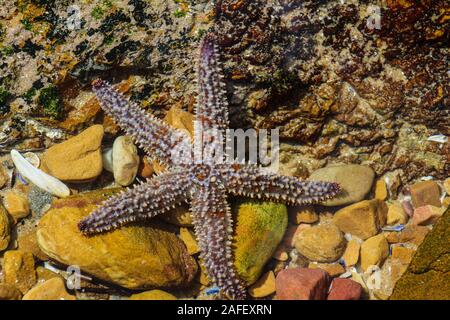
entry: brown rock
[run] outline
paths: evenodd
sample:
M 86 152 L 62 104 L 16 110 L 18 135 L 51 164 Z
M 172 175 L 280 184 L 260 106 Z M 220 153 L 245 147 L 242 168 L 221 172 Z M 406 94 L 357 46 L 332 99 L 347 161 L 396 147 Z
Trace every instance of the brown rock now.
M 289 256 L 286 250 L 287 249 L 282 243 L 276 250 L 273 255 L 272 257 L 277 260 L 280 261 L 287 261 L 289 258 Z
M 155 172 L 153 167 L 151 163 L 148 161 L 147 157 L 143 157 L 140 162 L 140 165 L 138 171 L 138 175 L 144 178 L 151 178 Z
M 439 185 L 434 181 L 424 181 L 415 184 L 410 187 L 411 197 L 412 197 L 412 201 L 414 208 L 421 207 L 427 205 L 432 205 L 437 207 L 441 206 Z
M 450 195 L 450 178 L 446 178 L 448 179 L 445 179 L 443 183 L 443 187 L 447 195 Z
M 357 240 L 353 239 L 348 242 L 348 243 L 345 251 L 342 257 L 344 261 L 346 266 L 354 266 L 358 263 L 361 245 L 360 244 Z
M 334 216 L 333 221 L 343 232 L 352 234 L 364 240 L 377 234 L 386 221 L 387 207 L 384 202 L 376 199 L 372 200 L 365 200 L 343 208 L 336 212 Z
M 386 238 L 389 243 L 396 243 L 411 242 L 419 246 L 423 241 L 426 235 L 429 233 L 430 229 L 424 226 L 417 226 L 409 224 L 405 228 L 405 229 L 400 232 L 387 232 L 384 234 Z
M 283 246 L 287 248 L 293 248 L 295 245 L 295 241 L 298 236 L 299 233 L 309 228 L 311 228 L 311 225 L 307 224 L 299 224 L 301 225 L 292 226 L 288 226 L 283 239 Z
M 425 205 L 427 206 L 422 206 L 415 209 L 412 221 L 414 225 L 425 225 L 432 224 L 438 220 L 443 214 L 444 213 L 444 209 L 439 207 L 437 207 L 430 205 Z
M 22 296 L 21 292 L 13 285 L 4 283 L 0 283 L 0 300 L 20 300 Z
M 64 181 L 73 182 L 82 182 L 91 180 L 97 177 L 101 173 L 103 168 L 101 151 L 100 148 L 104 132 L 102 125 L 94 125 L 84 131 L 78 135 L 60 144 L 54 145 L 45 152 L 42 158 L 42 169 L 55 177 Z
M 1 164 L 0 165 L 0 189 L 1 189 L 9 182 L 9 178 L 5 171 L 5 170 Z
M 1 251 L 7 248 L 9 244 L 10 240 L 10 223 L 8 214 L 6 210 L 3 206 L 4 205 L 0 204 L 0 251 Z
M 381 179 L 376 182 L 375 191 L 375 199 L 381 200 L 382 201 L 386 200 L 388 196 L 388 192 L 386 182 L 383 180 L 385 179 Z
M 301 254 L 312 261 L 325 262 L 332 262 L 337 260 L 343 254 L 346 245 L 346 241 L 342 233 L 336 225 L 328 223 L 309 228 L 299 233 L 295 241 L 295 247 Z
M 361 285 L 353 280 L 337 278 L 332 281 L 330 288 L 330 291 L 328 295 L 327 300 L 360 300 L 363 292 L 363 289 Z
M 406 266 L 409 265 L 415 253 L 415 250 L 411 248 L 400 245 L 393 245 L 392 248 L 392 259 L 397 259 L 403 264 Z
M 321 269 L 325 271 L 329 274 L 330 277 L 336 277 L 344 273 L 345 271 L 344 267 L 341 264 L 337 263 L 325 264 L 327 263 L 317 263 L 313 262 L 308 265 L 308 268 L 313 269 Z
M 269 271 L 259 278 L 256 283 L 255 283 L 250 287 L 249 287 L 248 291 L 250 295 L 251 296 L 255 298 L 260 298 L 268 296 L 272 294 L 276 291 L 276 286 L 275 282 L 276 282 L 274 273 L 271 271 Z
M 365 271 L 371 266 L 376 265 L 381 266 L 384 261 L 389 255 L 389 245 L 383 234 L 378 235 L 370 238 L 365 241 L 361 246 L 361 268 Z
M 9 190 L 5 195 L 4 199 L 4 203 L 5 207 L 8 212 L 16 222 L 20 219 L 28 216 L 30 212 L 30 208 L 28 200 L 25 195 L 16 191 Z
M 290 208 L 290 219 L 293 223 L 298 224 L 304 223 L 311 224 L 316 222 L 320 219 L 318 215 L 315 211 L 313 206 L 295 206 L 297 207 Z
M 190 113 L 183 110 L 177 106 L 173 106 L 166 114 L 164 120 L 173 127 L 184 131 L 189 134 L 192 138 L 194 134 L 194 119 L 195 121 L 194 115 Z
M 173 295 L 164 291 L 160 290 L 152 290 L 148 291 L 135 294 L 131 295 L 128 300 L 177 300 L 177 298 Z
M 196 238 L 193 232 L 186 228 L 180 228 L 180 239 L 183 241 L 187 248 L 189 254 L 192 255 L 196 254 L 200 252 Z
M 31 289 L 23 296 L 22 300 L 76 300 L 75 296 L 68 293 L 65 287 L 64 282 L 60 277 L 54 277 L 42 283 L 37 284 L 36 286 Z
M 36 275 L 34 261 L 32 254 L 27 252 L 24 252 L 20 250 L 11 250 L 4 253 L 3 265 L 4 279 L 5 283 L 16 286 L 23 294 L 27 292 L 31 287 L 33 287 L 37 280 Z
M 279 300 L 326 300 L 328 289 L 330 283 L 330 279 L 327 273 L 320 269 L 296 268 L 294 269 L 285 269 L 279 272 L 276 278 L 276 298 Z
M 193 225 L 192 215 L 190 211 L 189 212 L 189 207 L 185 205 L 181 205 L 160 216 L 159 217 L 163 220 L 169 223 L 182 227 L 192 227 Z
M 403 209 L 401 205 L 393 203 L 392 204 L 388 204 L 387 221 L 387 225 L 405 224 L 408 220 L 408 216 Z
M 33 256 L 39 260 L 44 261 L 49 260 L 49 258 L 40 248 L 37 241 L 36 231 L 37 230 L 33 229 L 31 230 L 23 231 L 19 233 L 18 238 L 18 248 L 23 251 L 25 252 L 29 252 L 34 255 Z

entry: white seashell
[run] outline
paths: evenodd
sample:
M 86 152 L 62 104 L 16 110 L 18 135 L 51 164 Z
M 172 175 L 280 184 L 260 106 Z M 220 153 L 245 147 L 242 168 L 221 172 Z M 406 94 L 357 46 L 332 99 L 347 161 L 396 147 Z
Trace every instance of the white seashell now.
M 19 152 L 15 150 L 11 150 L 11 156 L 14 163 L 17 169 L 22 176 L 40 188 L 46 191 L 59 197 L 66 197 L 70 195 L 70 189 L 63 183 L 57 179 L 45 173 L 28 162 Z
M 112 148 L 108 148 L 102 153 L 103 167 L 105 170 L 112 173 L 113 171 L 113 150 Z
M 448 137 L 442 134 L 437 134 L 439 135 L 434 135 L 427 138 L 427 141 L 430 141 L 439 143 L 443 144 L 447 142 L 448 141 Z

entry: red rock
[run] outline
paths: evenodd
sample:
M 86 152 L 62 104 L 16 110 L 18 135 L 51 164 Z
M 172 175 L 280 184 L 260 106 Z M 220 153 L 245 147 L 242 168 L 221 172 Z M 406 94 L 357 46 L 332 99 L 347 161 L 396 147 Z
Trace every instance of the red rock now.
M 414 210 L 413 220 L 413 224 L 416 225 L 426 225 L 434 223 L 444 212 L 441 208 L 429 205 L 419 207 Z
M 294 269 L 285 269 L 279 272 L 276 278 L 276 295 L 278 300 L 326 300 L 328 289 L 330 282 L 330 276 L 324 271 L 320 269 L 296 268 Z
M 361 285 L 353 280 L 340 278 L 335 278 L 332 282 L 330 287 L 330 291 L 328 295 L 327 300 L 360 300 L 363 290 Z

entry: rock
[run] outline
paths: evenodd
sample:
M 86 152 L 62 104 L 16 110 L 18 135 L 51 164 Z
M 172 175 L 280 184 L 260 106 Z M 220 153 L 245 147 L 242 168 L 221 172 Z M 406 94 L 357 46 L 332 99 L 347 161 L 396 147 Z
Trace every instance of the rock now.
M 39 265 L 36 269 L 37 278 L 37 282 L 40 283 L 44 282 L 55 277 L 62 278 L 59 274 L 52 271 L 44 267 L 40 266 Z
M 385 238 L 382 234 L 378 235 L 370 238 L 363 242 L 361 246 L 361 268 L 365 271 L 371 266 L 375 265 L 380 267 L 384 261 L 389 255 L 389 245 Z
M 16 222 L 20 219 L 28 216 L 30 212 L 30 208 L 28 200 L 26 196 L 16 191 L 8 191 L 5 195 L 4 200 L 4 204 L 6 209 Z
M 273 255 L 272 258 L 273 258 L 279 261 L 287 261 L 289 258 L 289 256 L 284 245 L 281 244 L 276 250 Z
M 155 172 L 155 171 L 152 165 L 148 160 L 147 157 L 144 156 L 140 162 L 140 165 L 138 171 L 138 175 L 144 178 L 151 178 Z
M 187 248 L 188 253 L 191 255 L 198 254 L 196 253 L 200 252 L 196 238 L 193 232 L 186 228 L 180 228 L 180 239 L 183 241 Z
M 247 201 L 239 204 L 234 208 L 236 225 L 235 230 L 234 243 L 235 249 L 234 253 L 235 259 L 235 267 L 240 277 L 250 285 L 254 283 L 260 276 L 263 268 L 267 261 L 271 258 L 281 241 L 286 230 L 288 219 L 287 209 L 285 205 L 266 202 Z
M 85 272 L 105 281 L 111 282 L 129 289 L 144 289 L 154 287 L 182 286 L 190 282 L 193 278 L 197 270 L 197 265 L 187 252 L 185 247 L 176 235 L 163 230 L 156 222 L 135 224 L 122 227 L 114 231 L 90 237 L 86 237 L 79 232 L 77 225 L 80 220 L 91 212 L 98 204 L 117 190 L 102 190 L 95 192 L 90 192 L 55 201 L 52 207 L 40 220 L 37 233 L 38 243 L 43 252 L 55 260 L 66 265 L 77 265 Z
M 82 182 L 91 180 L 99 176 L 103 169 L 102 156 L 100 148 L 104 132 L 102 125 L 95 125 L 90 127 L 78 135 L 62 143 L 53 146 L 46 151 L 43 156 L 41 168 L 53 176 L 61 180 L 71 182 Z
M 401 203 L 402 207 L 404 211 L 408 216 L 408 217 L 412 217 L 414 212 L 414 208 L 411 202 L 412 201 L 407 200 L 403 200 Z
M 260 298 L 268 296 L 272 294 L 276 291 L 275 276 L 273 272 L 274 271 L 269 271 L 259 278 L 256 283 L 253 284 L 248 290 L 249 294 L 254 298 Z
M 383 201 L 373 199 L 375 200 L 365 200 L 343 208 L 337 211 L 334 216 L 333 221 L 343 232 L 352 234 L 364 240 L 377 234 L 386 221 L 387 207 Z
M 299 224 L 301 225 L 292 226 L 292 225 L 287 228 L 285 235 L 283 239 L 283 246 L 287 248 L 291 248 L 295 247 L 295 241 L 298 236 L 299 233 L 309 228 L 311 228 L 311 224 Z
M 1 189 L 9 182 L 9 178 L 2 164 L 0 164 L 0 189 Z
M 18 248 L 23 251 L 31 253 L 37 259 L 43 261 L 49 260 L 49 258 L 40 248 L 37 241 L 36 231 L 34 228 L 30 230 L 25 230 L 19 233 L 18 236 L 17 240 L 18 244 Z
M 412 220 L 413 224 L 416 225 L 427 225 L 435 223 L 442 215 L 444 211 L 442 208 L 433 206 L 431 205 L 426 205 L 417 208 L 414 210 L 414 214 Z
M 375 280 L 375 285 L 372 292 L 375 297 L 382 300 L 387 300 L 391 295 L 395 285 L 407 268 L 407 265 L 403 264 L 400 260 L 388 258 L 383 265 L 381 269 L 379 274 L 379 278 Z
M 102 158 L 103 168 L 107 171 L 113 173 L 113 148 L 108 148 L 102 152 Z
M 299 233 L 295 241 L 295 247 L 301 254 L 310 260 L 321 262 L 333 262 L 340 258 L 345 249 L 346 241 L 342 233 L 336 225 L 328 223 L 309 228 Z
M 112 151 L 112 155 L 113 171 L 115 182 L 122 186 L 127 186 L 131 184 L 134 180 L 136 176 L 139 166 L 140 159 L 138 155 L 137 149 L 133 142 L 131 138 L 126 136 L 119 136 L 114 142 Z
M 358 263 L 359 259 L 360 249 L 361 245 L 360 244 L 356 239 L 351 239 L 347 244 L 346 250 L 345 251 L 342 257 L 346 266 L 349 267 L 354 266 Z
M 321 269 L 327 272 L 330 277 L 336 277 L 344 273 L 345 271 L 344 267 L 341 264 L 337 263 L 325 264 L 327 263 L 317 263 L 313 262 L 308 265 L 308 268 L 313 269 Z
M 375 199 L 381 200 L 382 201 L 386 200 L 388 196 L 388 192 L 386 183 L 384 179 L 379 179 L 381 180 L 377 180 L 375 187 Z
M 20 300 L 22 296 L 21 292 L 13 285 L 4 283 L 0 283 L 0 300 Z
M 143 292 L 135 294 L 134 294 L 127 299 L 129 300 L 177 300 L 177 298 L 173 295 L 164 291 L 160 290 L 151 290 L 149 291 Z
M 177 207 L 164 214 L 159 216 L 161 219 L 169 223 L 182 227 L 191 227 L 193 226 L 193 222 L 191 212 L 189 211 L 189 207 L 186 205 L 180 205 L 182 206 L 177 206 Z
M 448 179 L 445 179 L 443 183 L 443 187 L 447 195 L 450 195 L 450 178 L 446 178 Z
M 406 266 L 410 264 L 411 261 L 414 254 L 417 251 L 409 247 L 407 247 L 400 245 L 393 245 L 392 248 L 392 259 L 397 259 L 403 264 Z
M 349 164 L 351 165 L 339 165 L 329 166 L 318 170 L 312 173 L 308 180 L 335 182 L 339 183 L 343 191 L 335 197 L 322 203 L 324 206 L 334 206 L 350 204 L 360 201 L 368 194 L 372 186 L 375 175 L 374 171 L 370 167 L 359 165 Z
M 389 225 L 406 224 L 408 220 L 408 216 L 403 209 L 401 205 L 393 203 L 389 204 L 388 203 L 387 221 L 387 225 Z
M 442 244 L 450 244 L 450 209 L 448 209 L 434 227 L 432 231 L 417 250 L 407 270 L 399 280 L 390 299 L 395 300 L 448 300 L 448 294 L 450 291 L 450 247 Z
M 410 187 L 410 191 L 412 200 L 413 207 L 416 208 L 428 205 L 432 205 L 437 207 L 441 207 L 441 203 L 440 196 L 441 196 L 439 186 L 435 181 L 424 181 L 415 184 Z
M 0 204 L 0 251 L 4 250 L 8 247 L 10 240 L 10 225 L 9 218 L 8 214 L 6 210 L 3 206 L 4 205 Z
M 430 230 L 428 227 L 422 226 L 417 226 L 409 224 L 400 232 L 387 232 L 384 234 L 386 238 L 389 243 L 397 243 L 410 242 L 415 244 L 420 245 Z
M 276 296 L 277 300 L 326 300 L 328 289 L 330 283 L 330 279 L 327 273 L 320 269 L 295 268 L 293 269 L 284 269 L 279 272 L 276 278 Z
M 37 284 L 36 286 L 31 289 L 23 296 L 22 300 L 76 300 L 75 296 L 68 293 L 65 287 L 64 281 L 58 277 L 54 277 L 42 283 Z
M 327 300 L 360 300 L 363 292 L 363 289 L 361 285 L 353 280 L 347 279 L 336 278 L 331 282 L 330 289 Z
M 24 252 L 20 250 L 11 250 L 4 253 L 3 265 L 4 281 L 7 284 L 14 285 L 20 290 L 22 294 L 26 293 L 31 287 L 33 287 L 37 280 L 36 276 L 34 260 L 32 254 L 27 252 Z
M 315 211 L 313 206 L 295 206 L 297 207 L 290 208 L 289 211 L 290 221 L 292 221 L 292 223 L 299 224 L 304 223 L 311 224 L 316 222 L 320 219 L 318 215 Z
M 180 130 L 184 131 L 190 135 L 192 139 L 194 135 L 194 124 L 195 118 L 193 114 L 183 110 L 177 106 L 172 106 L 166 114 L 164 120 L 173 127 Z

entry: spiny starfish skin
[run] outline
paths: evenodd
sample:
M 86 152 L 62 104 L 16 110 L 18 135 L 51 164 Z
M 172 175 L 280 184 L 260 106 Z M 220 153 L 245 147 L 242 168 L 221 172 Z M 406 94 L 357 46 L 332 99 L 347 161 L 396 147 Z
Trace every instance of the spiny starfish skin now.
M 218 285 L 224 295 L 234 299 L 245 299 L 245 283 L 239 278 L 233 264 L 233 257 L 231 248 L 233 225 L 231 213 L 227 198 L 228 194 L 281 202 L 297 205 L 315 203 L 331 198 L 341 190 L 336 183 L 299 180 L 295 177 L 279 176 L 254 165 L 224 162 L 207 155 L 199 162 L 176 154 L 172 151 L 177 148 L 183 152 L 189 149 L 190 141 L 186 134 L 167 125 L 148 115 L 135 104 L 131 103 L 106 82 L 97 79 L 93 84 L 93 88 L 105 112 L 113 117 L 117 122 L 150 156 L 159 161 L 168 168 L 167 172 L 107 200 L 91 214 L 79 223 L 79 228 L 86 236 L 107 231 L 137 220 L 147 219 L 166 212 L 177 205 L 190 201 L 195 231 L 201 252 L 200 254 L 210 279 Z M 228 119 L 227 104 L 219 57 L 213 34 L 207 34 L 201 43 L 198 70 L 198 104 L 196 108 L 195 137 L 202 139 L 201 147 L 206 149 L 224 145 L 210 130 L 222 132 L 228 128 Z

